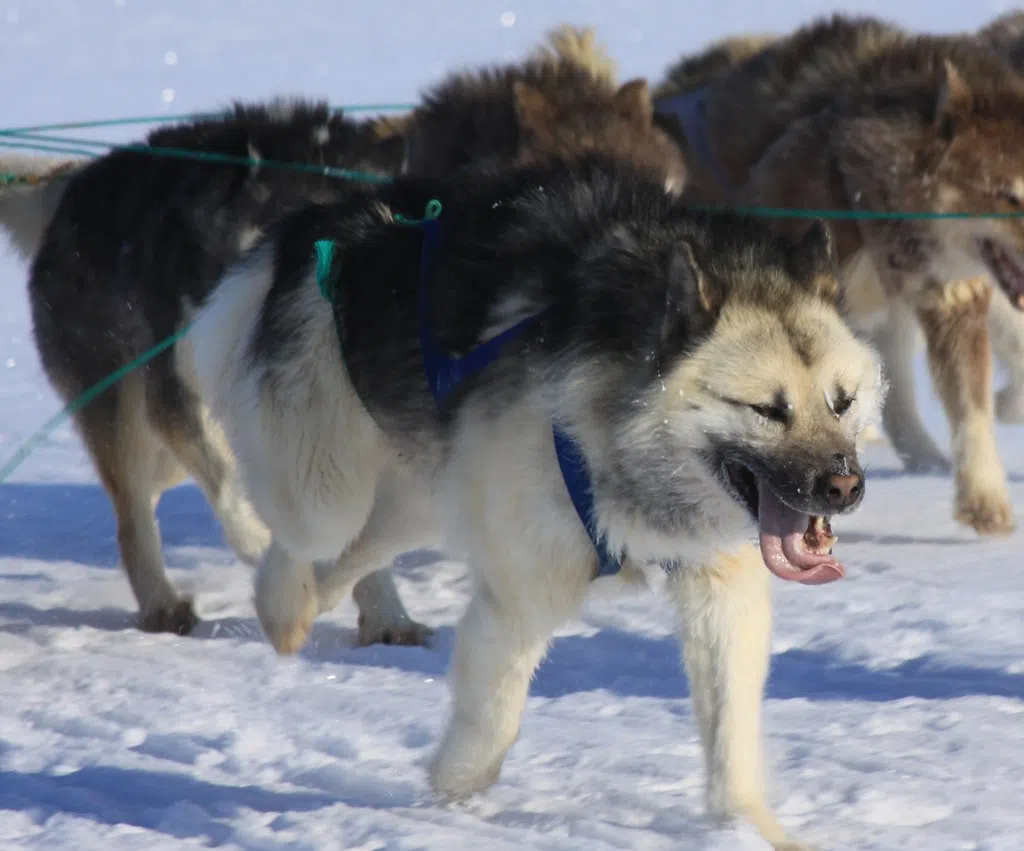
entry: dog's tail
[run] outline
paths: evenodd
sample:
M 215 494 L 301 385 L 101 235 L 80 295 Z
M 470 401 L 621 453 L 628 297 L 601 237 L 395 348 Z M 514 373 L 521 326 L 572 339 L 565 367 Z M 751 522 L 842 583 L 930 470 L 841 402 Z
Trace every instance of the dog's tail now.
M 748 59 L 758 54 L 777 40 L 778 36 L 770 34 L 746 34 L 717 40 L 699 53 L 684 56 L 668 69 L 664 79 L 655 92 L 655 97 L 683 94 L 696 90 Z
M 605 47 L 596 41 L 596 34 L 593 28 L 578 28 L 564 23 L 548 32 L 545 41 L 536 48 L 530 58 L 534 61 L 558 65 L 564 63 L 573 64 L 585 70 L 596 80 L 614 85 L 617 78 L 617 66 Z
M 0 156 L 0 228 L 6 232 L 15 248 L 26 261 L 30 261 L 36 253 L 69 179 L 89 160 L 82 158 L 47 156 L 30 156 L 2 152 Z

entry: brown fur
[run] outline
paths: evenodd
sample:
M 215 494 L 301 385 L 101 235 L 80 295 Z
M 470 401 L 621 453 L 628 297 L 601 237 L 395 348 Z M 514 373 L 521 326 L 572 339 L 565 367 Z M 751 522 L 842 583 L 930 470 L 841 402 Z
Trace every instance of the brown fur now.
M 655 124 L 647 82 L 639 78 L 617 86 L 610 60 L 595 45 L 592 32 L 562 27 L 548 35 L 548 43 L 538 48 L 521 64 L 453 75 L 425 94 L 422 105 L 414 111 L 408 140 L 406 167 L 408 171 L 442 176 L 468 164 L 527 162 L 597 151 L 632 162 L 681 187 L 686 176 L 681 152 L 668 135 Z
M 978 31 L 977 36 L 982 42 L 988 44 L 1005 58 L 1019 71 L 1024 71 L 1024 11 L 1017 10 L 1003 14 Z
M 696 54 L 684 56 L 669 68 L 663 80 L 654 90 L 654 98 L 658 99 L 667 96 L 686 93 L 697 89 L 761 52 L 779 37 L 773 34 L 746 34 L 720 39 Z
M 714 155 L 740 191 L 741 202 L 772 207 L 917 211 L 1009 211 L 1022 202 L 1010 191 L 1024 180 L 1024 81 L 996 54 L 968 37 L 912 36 L 879 20 L 836 17 L 806 27 L 767 48 L 759 57 L 712 81 L 709 88 L 708 130 Z M 834 226 L 839 261 L 844 267 L 865 255 L 889 304 L 902 303 L 924 331 L 933 375 L 953 430 L 957 484 L 956 517 L 983 533 L 1007 532 L 1014 524 L 992 430 L 991 363 L 986 324 L 990 297 L 979 294 L 989 284 L 964 281 L 956 266 L 967 258 L 969 279 L 977 277 L 984 267 L 969 236 L 981 228 L 1019 258 L 1024 257 L 1024 225 L 1016 219 L 975 223 L 931 221 L 839 221 Z M 896 381 L 885 418 L 891 439 L 912 468 L 945 465 L 913 413 L 892 405 Z M 695 181 L 688 190 L 695 201 L 725 201 L 723 194 L 707 193 L 707 181 Z M 865 300 L 860 279 L 843 281 L 850 305 Z M 801 230 L 807 221 L 779 220 L 780 229 Z

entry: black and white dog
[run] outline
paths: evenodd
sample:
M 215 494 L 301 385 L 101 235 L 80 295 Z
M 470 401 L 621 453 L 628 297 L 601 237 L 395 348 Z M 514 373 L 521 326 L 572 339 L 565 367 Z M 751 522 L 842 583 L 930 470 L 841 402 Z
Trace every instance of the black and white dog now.
M 684 618 L 685 655 L 708 760 L 712 810 L 749 817 L 778 848 L 792 847 L 764 800 L 761 782 L 760 701 L 767 667 L 770 625 L 769 574 L 813 584 L 841 577 L 825 517 L 855 509 L 864 491 L 854 440 L 865 423 L 877 417 L 883 387 L 878 361 L 839 319 L 831 239 L 821 223 L 796 242 L 781 241 L 753 219 L 690 212 L 647 172 L 596 156 L 455 180 L 407 179 L 288 216 L 229 271 L 196 315 L 192 345 L 199 386 L 225 431 L 249 496 L 273 535 L 256 577 L 256 606 L 265 633 L 280 653 L 300 648 L 318 610 L 318 563 L 334 562 L 348 584 L 402 551 L 430 545 L 467 560 L 475 577 L 474 595 L 459 626 L 452 666 L 455 711 L 430 771 L 433 787 L 444 796 L 463 797 L 494 782 L 518 731 L 529 682 L 558 624 L 577 613 L 590 581 L 609 564 L 666 566 Z M 742 544 L 758 528 L 761 556 Z

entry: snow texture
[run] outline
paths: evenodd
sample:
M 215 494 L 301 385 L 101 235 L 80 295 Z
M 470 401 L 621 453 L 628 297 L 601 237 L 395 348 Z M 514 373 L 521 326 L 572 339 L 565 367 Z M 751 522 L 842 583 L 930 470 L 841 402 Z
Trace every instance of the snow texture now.
M 444 678 L 457 619 L 468 597 L 464 568 L 418 552 L 399 565 L 399 585 L 412 614 L 440 628 L 433 648 L 354 647 L 355 611 L 350 600 L 320 620 L 304 653 L 280 660 L 262 639 L 251 607 L 251 573 L 232 559 L 198 491 L 189 484 L 168 493 L 158 509 L 173 580 L 196 593 L 203 622 L 193 638 L 141 634 L 132 627 L 134 604 L 118 566 L 112 512 L 72 430 L 65 424 L 0 490 L 0 848 L 9 849 L 369 849 L 762 849 L 768 846 L 745 828 L 714 829 L 703 821 L 701 756 L 687 687 L 679 669 L 673 614 L 665 601 L 646 592 L 615 599 L 596 590 L 581 621 L 566 626 L 535 679 L 522 730 L 497 787 L 466 805 L 439 808 L 429 798 L 423 763 L 435 744 L 449 704 Z M 786 827 L 823 848 L 865 851 L 1018 851 L 1024 847 L 1024 593 L 1019 536 L 984 542 L 951 523 L 951 480 L 906 476 L 888 448 L 869 452 L 869 495 L 862 510 L 836 524 L 849 578 L 821 589 L 777 585 L 773 664 L 766 705 L 768 745 L 774 768 L 773 800 Z M 592 23 L 619 62 L 621 75 L 658 75 L 679 53 L 736 30 L 786 30 L 832 8 L 804 2 L 687 4 L 666 0 L 458 0 L 329 4 L 304 0 L 92 0 L 0 2 L 0 120 L 6 126 L 210 109 L 233 99 L 296 93 L 329 97 L 333 103 L 410 102 L 421 87 L 454 68 L 519 56 L 556 22 Z M 34 355 L 24 288 L 26 269 L 4 248 L 0 269 L 0 459 L 59 408 Z M 845 5 L 934 32 L 976 28 L 1004 7 L 953 0 L 879 2 Z M 1024 431 L 999 428 L 1018 514 L 1024 517 Z M 938 437 L 949 437 L 921 369 L 920 397 Z M 98 131 L 98 138 L 128 141 L 141 127 Z

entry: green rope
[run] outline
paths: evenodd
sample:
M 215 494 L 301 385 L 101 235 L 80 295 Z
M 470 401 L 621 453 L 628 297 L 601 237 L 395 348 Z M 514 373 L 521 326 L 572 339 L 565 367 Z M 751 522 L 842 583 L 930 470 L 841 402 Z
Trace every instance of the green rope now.
M 18 131 L 13 137 L 9 136 L 13 131 L 0 131 L 0 146 L 95 157 L 96 153 L 76 146 L 83 146 L 111 150 L 126 150 L 158 156 L 215 163 L 284 169 L 373 184 L 388 184 L 394 177 L 362 171 L 302 162 L 267 160 L 204 151 L 150 146 L 143 144 L 122 144 L 78 138 L 70 138 Z M 887 221 L 1010 219 L 1024 218 L 1024 210 L 997 212 L 898 211 L 788 208 L 760 206 L 711 205 L 693 205 L 692 209 L 711 213 L 728 212 L 763 218 L 844 220 L 849 221 Z M 0 172 L 0 185 L 23 182 L 22 178 L 12 172 Z M 396 215 L 396 221 L 415 223 L 422 220 L 412 220 Z
M 52 145 L 29 142 L 17 142 L 0 139 L 0 148 L 10 148 L 23 149 L 64 154 L 76 154 L 82 156 L 93 158 L 98 155 L 93 151 L 75 148 L 67 145 L 54 144 Z M 11 172 L 5 172 L 5 174 L 14 174 Z
M 139 152 L 161 157 L 184 159 L 206 162 L 264 168 L 276 168 L 353 180 L 368 183 L 387 183 L 392 181 L 391 177 L 372 173 L 304 162 L 270 160 L 205 151 L 154 146 L 136 143 L 122 144 L 78 138 L 69 138 L 30 133 L 20 134 L 14 138 L 26 141 L 10 142 L 0 133 L 0 147 L 16 147 L 31 148 L 33 143 L 38 142 L 51 147 L 39 148 L 46 150 L 64 152 L 54 146 L 62 144 L 77 145 L 110 150 Z M 67 152 L 83 153 L 87 156 L 96 157 L 97 153 L 68 148 Z
M 0 136 L 61 130 L 85 129 L 144 124 L 194 121 L 222 117 L 230 113 L 223 111 L 218 112 L 175 114 L 166 114 L 151 116 L 131 117 L 38 125 L 0 130 Z M 336 113 L 405 111 L 415 109 L 415 104 L 355 104 L 338 106 L 331 109 Z
M 26 459 L 64 422 L 135 369 L 147 363 L 177 343 L 189 331 L 189 326 L 185 326 L 144 353 L 90 387 L 69 403 L 26 440 L 0 468 L 0 483 L 4 483 Z

